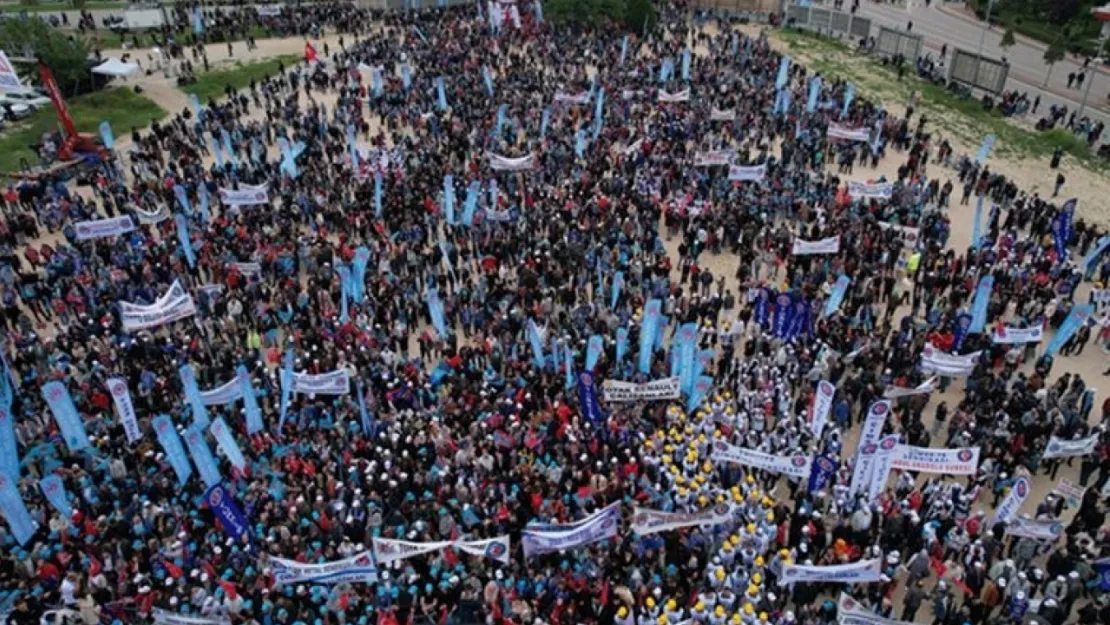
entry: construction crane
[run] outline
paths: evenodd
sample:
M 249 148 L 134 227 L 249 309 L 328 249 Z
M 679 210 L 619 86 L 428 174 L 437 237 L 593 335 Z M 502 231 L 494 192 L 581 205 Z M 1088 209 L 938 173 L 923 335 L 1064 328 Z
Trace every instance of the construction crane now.
M 50 68 L 40 59 L 37 63 L 40 76 L 43 86 L 55 109 L 57 116 L 63 127 L 65 135 L 58 147 L 57 156 L 60 161 L 69 161 L 79 157 L 95 156 L 102 160 L 108 160 L 110 156 L 108 151 L 104 146 L 97 143 L 93 135 L 78 133 L 71 117 L 68 112 L 65 102 Z

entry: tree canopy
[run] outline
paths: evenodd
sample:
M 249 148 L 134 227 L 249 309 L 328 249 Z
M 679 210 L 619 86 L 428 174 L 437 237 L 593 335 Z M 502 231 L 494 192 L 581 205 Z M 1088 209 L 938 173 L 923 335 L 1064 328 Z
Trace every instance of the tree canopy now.
M 43 20 L 33 18 L 13 17 L 0 20 L 0 49 L 4 50 L 10 57 L 33 57 L 43 60 L 53 73 L 61 91 L 67 95 L 73 95 L 89 89 L 92 84 L 88 61 L 89 51 L 84 42 L 53 27 Z M 37 72 L 32 72 L 35 77 L 37 83 Z

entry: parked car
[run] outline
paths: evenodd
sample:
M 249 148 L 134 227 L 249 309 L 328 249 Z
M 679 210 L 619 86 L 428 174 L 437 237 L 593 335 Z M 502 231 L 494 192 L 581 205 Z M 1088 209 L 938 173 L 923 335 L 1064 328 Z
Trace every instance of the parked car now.
M 51 100 L 40 92 L 30 89 L 18 91 L 9 91 L 0 93 L 0 105 L 6 104 L 19 105 L 23 105 L 35 110 L 48 107 L 52 105 Z
M 21 120 L 28 117 L 34 113 L 35 109 L 28 105 L 8 102 L 0 101 L 0 113 L 4 119 L 11 121 Z

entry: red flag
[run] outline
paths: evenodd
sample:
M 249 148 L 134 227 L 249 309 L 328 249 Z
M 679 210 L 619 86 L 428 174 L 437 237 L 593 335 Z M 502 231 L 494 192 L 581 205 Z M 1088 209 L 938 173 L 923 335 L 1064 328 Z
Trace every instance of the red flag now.
M 308 41 L 306 41 L 304 50 L 305 58 L 306 62 L 312 62 L 318 60 L 317 52 L 313 45 Z
M 102 569 L 102 565 L 100 561 L 95 557 L 90 554 L 88 556 L 90 561 L 89 566 L 89 573 L 90 577 L 95 577 L 100 573 Z
M 226 581 L 222 579 L 216 579 L 217 583 L 224 591 L 231 600 L 236 600 L 238 597 L 237 588 L 233 583 Z
M 173 579 L 181 578 L 183 576 L 183 572 L 181 568 L 177 566 L 167 559 L 163 559 L 163 563 L 167 571 Z

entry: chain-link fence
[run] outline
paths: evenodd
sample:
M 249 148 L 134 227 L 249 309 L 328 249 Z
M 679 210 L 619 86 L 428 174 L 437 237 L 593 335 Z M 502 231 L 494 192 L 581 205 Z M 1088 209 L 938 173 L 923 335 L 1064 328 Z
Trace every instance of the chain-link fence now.
M 812 31 L 822 34 L 838 36 L 847 36 L 854 39 L 860 39 L 870 36 L 872 24 L 870 19 L 857 16 L 851 13 L 818 6 L 789 5 L 786 11 L 786 24 L 796 28 Z

